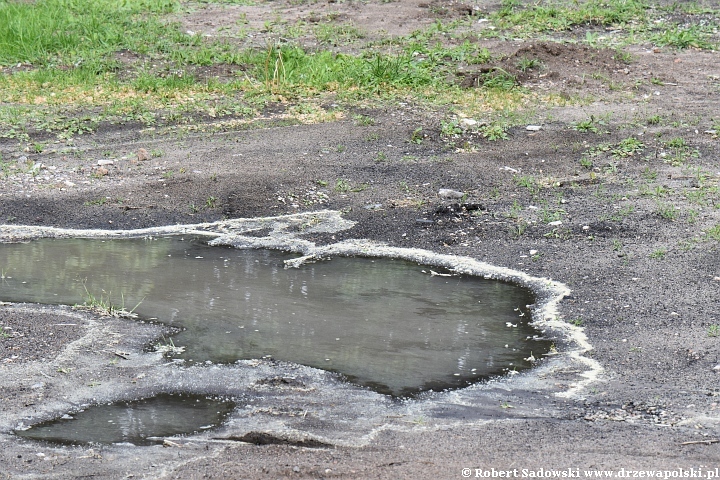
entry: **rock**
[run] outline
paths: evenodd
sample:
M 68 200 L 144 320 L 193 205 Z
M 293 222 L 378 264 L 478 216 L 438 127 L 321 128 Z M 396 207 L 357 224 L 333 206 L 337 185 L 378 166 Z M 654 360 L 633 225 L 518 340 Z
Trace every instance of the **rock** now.
M 101 159 L 102 160 L 98 160 L 97 164 L 100 166 L 113 165 L 114 163 L 114 161 L 113 160 Z
M 100 176 L 104 176 L 108 175 L 109 172 L 107 168 L 103 167 L 98 167 L 96 170 L 96 174 Z
M 719 364 L 713 367 L 713 371 L 720 372 L 720 364 Z
M 538 125 L 528 125 L 527 127 L 526 125 L 526 130 L 531 131 L 538 131 L 542 129 L 542 127 Z
M 438 192 L 438 196 L 448 199 L 461 199 L 465 194 L 462 192 L 450 189 L 440 189 Z
M 460 128 L 467 129 L 477 126 L 478 122 L 476 120 L 469 118 L 464 118 L 459 121 Z
M 558 220 L 557 221 L 549 222 L 548 225 L 553 226 L 557 226 L 562 225 L 562 221 Z
M 139 148 L 137 152 L 137 159 L 140 161 L 146 161 L 150 159 L 150 156 L 146 149 L 142 148 Z

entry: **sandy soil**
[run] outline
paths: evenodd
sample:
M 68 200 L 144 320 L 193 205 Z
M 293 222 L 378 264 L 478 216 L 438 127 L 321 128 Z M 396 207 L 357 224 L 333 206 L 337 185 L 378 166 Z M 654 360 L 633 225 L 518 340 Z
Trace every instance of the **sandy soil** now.
M 466 389 L 401 403 L 345 383 L 333 375 L 301 366 L 260 362 L 252 365 L 208 367 L 206 371 L 165 366 L 165 359 L 143 348 L 161 334 L 161 327 L 59 307 L 5 304 L 0 307 L 0 372 L 3 406 L 0 424 L 0 478 L 462 478 L 462 468 L 535 469 L 632 469 L 716 468 L 720 463 L 720 340 L 712 326 L 720 324 L 720 263 L 717 242 L 706 233 L 720 223 L 716 193 L 700 204 L 696 198 L 720 182 L 720 140 L 710 130 L 719 110 L 720 70 L 717 52 L 656 50 L 634 46 L 629 63 L 616 62 L 613 53 L 577 45 L 493 40 L 486 44 L 507 55 L 494 66 L 511 70 L 520 56 L 536 55 L 546 68 L 518 77 L 525 87 L 572 97 L 595 96 L 598 100 L 584 105 L 537 109 L 527 121 L 542 129 L 511 128 L 508 140 L 492 142 L 466 131 L 454 143 L 470 140 L 478 146 L 470 152 L 448 146 L 439 133 L 441 113 L 402 103 L 382 109 L 346 111 L 339 120 L 328 123 L 210 132 L 153 131 L 132 126 L 106 128 L 35 155 L 9 139 L 0 143 L 2 157 L 42 163 L 39 173 L 0 178 L 0 237 L 6 242 L 20 239 L 14 225 L 121 230 L 332 210 L 354 225 L 306 231 L 297 237 L 318 247 L 354 239 L 467 257 L 566 284 L 571 291 L 558 305 L 559 320 L 580 325 L 591 347 L 584 362 L 572 358 L 573 342 L 556 331 L 560 354 L 532 372 Z M 167 447 L 59 447 L 16 440 L 14 428 L 51 418 L 77 406 L 181 389 L 242 397 L 248 404 L 219 432 L 181 439 Z M 334 20 L 400 35 L 441 15 L 463 15 L 459 4 L 444 10 L 405 0 L 391 3 L 332 3 Z M 223 15 L 200 10 L 183 18 L 189 28 L 213 33 L 242 12 L 250 22 L 260 22 L 271 8 L 227 6 Z M 588 169 L 579 164 L 584 152 L 597 145 L 615 145 L 631 135 L 645 143 L 641 154 L 612 157 L 611 148 L 599 150 Z M 327 9 L 279 2 L 272 8 L 278 15 L 309 20 Z M 675 153 L 663 142 L 681 136 L 688 145 L 684 166 L 667 161 Z M 577 131 L 571 126 L 592 116 L 603 121 L 598 134 Z M 467 209 L 437 194 L 442 187 L 466 193 Z M 93 175 L 106 150 L 114 153 L 107 175 Z M 304 379 L 301 386 L 266 382 L 278 375 Z M 376 119 L 373 125 L 360 125 L 351 117 L 360 113 Z M 418 127 L 427 135 L 420 144 L 409 141 Z M 264 122 L 283 119 L 281 110 L 266 113 Z M 475 72 L 467 71 L 462 80 L 472 89 Z M 532 187 L 517 180 L 530 175 L 538 182 Z M 236 440 L 253 431 L 255 443 Z M 655 114 L 664 119 L 655 125 L 646 120 Z M 553 213 L 562 224 L 549 225 Z M 335 188 L 340 178 L 349 188 Z M 118 361 L 116 351 L 128 353 Z

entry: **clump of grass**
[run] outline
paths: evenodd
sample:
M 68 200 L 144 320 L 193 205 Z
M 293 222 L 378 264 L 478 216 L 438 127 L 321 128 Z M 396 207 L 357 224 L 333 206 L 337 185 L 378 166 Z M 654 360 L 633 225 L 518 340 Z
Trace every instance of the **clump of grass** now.
M 80 309 L 86 309 L 101 315 L 128 318 L 137 318 L 138 314 L 134 313 L 137 308 L 142 302 L 142 300 L 135 305 L 130 311 L 125 308 L 124 295 L 121 295 L 121 305 L 116 305 L 111 300 L 111 293 L 106 294 L 103 290 L 99 297 L 93 294 L 88 290 L 87 285 L 83 283 L 85 291 L 85 298 L 82 304 L 76 304 L 73 308 Z
M 572 124 L 572 128 L 577 131 L 587 133 L 585 132 L 598 133 L 598 126 L 604 123 L 600 120 L 596 119 L 592 114 L 588 119 Z
M 699 27 L 695 25 L 687 27 L 677 25 L 671 28 L 667 29 L 653 37 L 653 41 L 660 46 L 669 46 L 681 49 L 690 48 L 710 49 L 714 46 L 707 40 L 708 34 L 702 31 Z

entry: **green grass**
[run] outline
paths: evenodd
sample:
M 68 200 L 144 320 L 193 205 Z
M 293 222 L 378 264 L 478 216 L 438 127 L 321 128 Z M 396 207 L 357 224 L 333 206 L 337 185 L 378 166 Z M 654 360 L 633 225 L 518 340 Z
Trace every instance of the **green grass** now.
M 592 0 L 568 2 L 553 1 L 521 2 L 517 0 L 503 0 L 501 9 L 493 16 L 496 23 L 503 28 L 513 28 L 521 33 L 564 31 L 579 25 L 604 26 L 622 26 L 632 22 L 643 21 L 649 6 L 648 2 L 643 0 Z

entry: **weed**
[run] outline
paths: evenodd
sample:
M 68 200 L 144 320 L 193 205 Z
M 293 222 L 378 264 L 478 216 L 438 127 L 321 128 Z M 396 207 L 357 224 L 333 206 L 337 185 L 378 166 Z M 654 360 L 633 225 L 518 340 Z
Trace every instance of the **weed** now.
M 9 338 L 10 336 L 10 335 L 6 330 L 5 332 L 4 327 L 0 326 L 0 337 L 3 338 Z
M 85 291 L 85 298 L 82 305 L 75 305 L 74 308 L 81 309 L 87 309 L 99 314 L 103 315 L 127 318 L 135 318 L 138 316 L 134 312 L 144 299 L 139 301 L 131 310 L 126 310 L 124 295 L 120 295 L 122 300 L 120 306 L 112 303 L 110 294 L 103 291 L 99 297 L 95 296 L 94 294 L 90 293 L 85 282 L 82 283 Z
M 592 114 L 589 119 L 572 124 L 572 128 L 577 131 L 586 133 L 589 132 L 594 133 L 598 133 L 598 125 L 601 122 L 597 121 Z
M 482 126 L 479 131 L 482 136 L 490 141 L 503 140 L 508 138 L 505 125 L 494 123 L 493 124 Z
M 155 351 L 167 356 L 180 354 L 185 351 L 185 347 L 179 346 L 175 346 L 171 337 L 166 340 L 163 336 L 164 343 L 158 342 L 155 346 Z
M 420 144 L 424 141 L 424 136 L 422 132 L 422 128 L 418 127 L 413 131 L 411 135 L 410 142 L 416 144 Z
M 377 163 L 384 162 L 386 161 L 388 157 L 387 156 L 384 152 L 380 151 L 381 152 L 378 152 L 375 158 L 375 162 Z
M 197 213 L 201 210 L 200 209 L 195 203 L 190 203 L 189 206 L 190 213 L 193 214 Z
M 707 332 L 707 336 L 710 337 L 716 337 L 720 336 L 720 325 L 716 324 L 715 324 L 708 326 Z
M 531 195 L 535 195 L 539 192 L 540 188 L 536 180 L 533 176 L 515 176 L 513 179 L 516 185 L 520 187 L 527 188 Z
M 649 254 L 649 258 L 654 259 L 664 259 L 668 251 L 664 248 L 659 248 Z
M 649 116 L 646 120 L 647 125 L 658 125 L 662 122 L 662 117 L 659 115 L 651 115 L 653 116 Z
M 456 136 L 462 134 L 462 129 L 459 125 L 459 122 L 456 120 L 449 121 L 441 121 L 441 134 L 446 137 Z
M 350 183 L 346 180 L 342 179 L 337 179 L 336 183 L 334 187 L 334 191 L 340 193 L 346 193 L 350 191 L 351 187 Z
M 625 157 L 632 156 L 642 151 L 644 144 L 637 139 L 633 137 L 628 137 L 617 144 L 617 146 L 611 150 L 611 154 L 615 157 Z
M 720 241 L 720 224 L 714 226 L 707 230 L 706 229 L 705 235 L 704 235 L 707 240 L 711 240 Z
M 647 167 L 641 173 L 642 177 L 648 181 L 653 181 L 657 179 L 658 173 L 657 171 L 653 170 L 649 167 Z
M 516 66 L 520 71 L 525 72 L 532 69 L 538 68 L 540 65 L 540 61 L 535 58 L 529 58 L 525 56 L 521 57 Z
M 515 224 L 508 227 L 508 231 L 513 239 L 519 239 L 525 232 L 528 226 L 527 222 L 521 221 Z
M 682 49 L 689 48 L 711 49 L 712 45 L 707 39 L 708 35 L 698 26 L 694 25 L 689 27 L 676 26 L 672 28 L 666 29 L 663 32 L 653 36 L 652 39 L 658 46 L 669 46 Z
M 681 211 L 673 205 L 659 202 L 657 206 L 657 213 L 663 218 L 667 220 L 673 221 L 677 219 Z
M 94 200 L 91 200 L 84 202 L 83 206 L 100 206 L 105 204 L 109 202 L 111 200 L 107 197 L 101 197 Z
M 174 176 L 174 172 L 173 170 L 169 170 L 165 172 L 162 175 L 163 178 L 168 179 L 172 178 L 173 174 Z
M 209 196 L 206 200 L 205 205 L 207 208 L 212 209 L 216 208 L 217 198 L 213 196 Z
M 589 170 L 593 168 L 593 162 L 587 157 L 583 156 L 579 161 L 580 165 L 584 168 L 588 169 Z
M 568 321 L 573 325 L 579 327 L 583 325 L 584 321 L 581 317 L 579 317 Z

